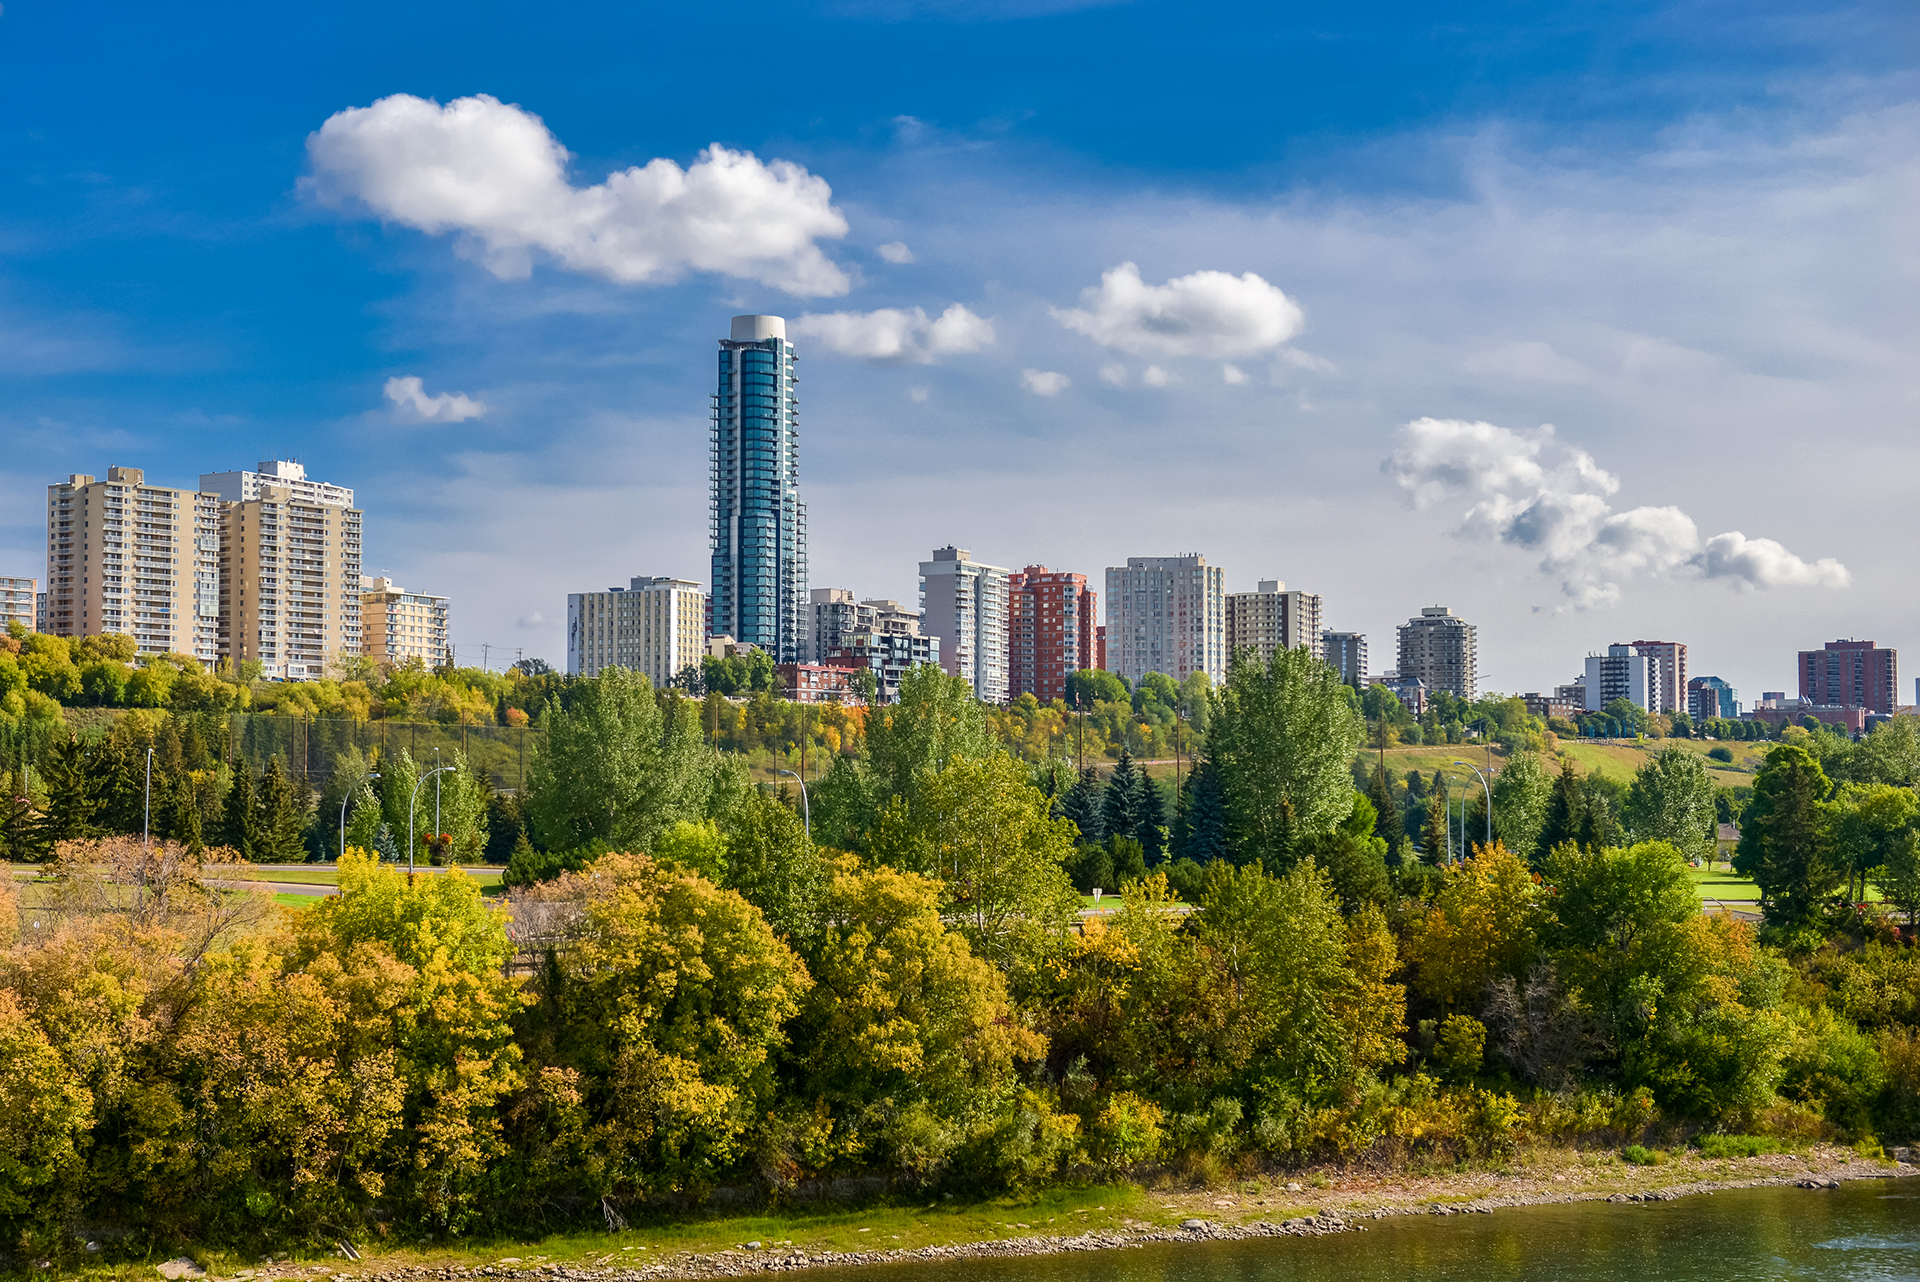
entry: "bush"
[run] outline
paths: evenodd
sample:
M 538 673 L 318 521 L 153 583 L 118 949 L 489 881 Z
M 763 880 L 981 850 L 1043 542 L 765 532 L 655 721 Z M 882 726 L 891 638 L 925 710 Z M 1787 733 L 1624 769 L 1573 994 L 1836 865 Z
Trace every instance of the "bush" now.
M 1723 746 L 1716 746 L 1708 751 L 1707 756 L 1712 759 L 1724 763 L 1731 763 L 1734 759 L 1734 754 L 1730 748 Z
M 1199 902 L 1205 879 L 1205 867 L 1190 858 L 1182 858 L 1164 867 L 1169 886 L 1178 900 L 1191 904 Z
M 1786 1151 L 1787 1146 L 1776 1138 L 1764 1136 L 1715 1134 L 1699 1137 L 1698 1145 L 1702 1158 L 1715 1159 L 1749 1157 Z
M 1620 1158 L 1630 1164 L 1638 1166 L 1652 1166 L 1664 1164 L 1668 1159 L 1666 1153 L 1661 1150 L 1648 1148 L 1635 1144 L 1621 1150 Z

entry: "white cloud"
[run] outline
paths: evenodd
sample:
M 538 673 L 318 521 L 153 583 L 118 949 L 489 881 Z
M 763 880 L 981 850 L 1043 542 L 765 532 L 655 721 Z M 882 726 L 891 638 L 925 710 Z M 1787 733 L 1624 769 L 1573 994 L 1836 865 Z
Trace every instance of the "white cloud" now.
M 910 264 L 916 261 L 915 255 L 905 243 L 896 241 L 880 245 L 876 251 L 881 258 L 890 264 L 901 265 Z
M 1609 500 L 1621 483 L 1584 451 L 1559 443 L 1550 424 L 1529 437 L 1489 423 L 1421 418 L 1401 428 L 1394 453 L 1381 465 L 1419 508 L 1457 497 L 1477 499 L 1463 514 L 1457 533 L 1523 548 L 1539 556 L 1541 572 L 1562 577 L 1562 591 L 1574 609 L 1615 603 L 1622 594 L 1621 581 L 1636 575 L 1667 576 L 1682 572 L 1725 581 L 1745 591 L 1782 586 L 1846 587 L 1851 580 L 1847 569 L 1831 557 L 1809 564 L 1774 541 L 1729 532 L 1702 542 L 1695 520 L 1676 506 L 1646 506 L 1615 512 Z M 1555 461 L 1550 468 L 1542 458 L 1551 449 Z
M 1530 381 L 1579 385 L 1593 382 L 1593 372 L 1580 363 L 1561 355 L 1549 344 L 1542 342 L 1517 342 L 1493 349 L 1471 353 L 1462 362 L 1462 368 L 1471 373 L 1492 374 Z
M 910 387 L 909 391 L 910 399 L 916 403 L 923 403 L 929 400 L 930 394 L 930 387 L 923 385 Z
M 794 336 L 816 340 L 831 352 L 878 362 L 932 364 L 941 356 L 975 352 L 995 342 L 995 332 L 991 320 L 981 318 L 957 302 L 949 306 L 939 317 L 930 320 L 923 309 L 882 309 L 867 313 L 843 312 L 804 315 L 790 325 Z
M 1303 330 L 1303 311 L 1277 287 L 1250 271 L 1238 277 L 1219 271 L 1199 271 L 1156 286 L 1144 283 L 1134 262 L 1125 262 L 1103 274 L 1100 286 L 1083 291 L 1080 309 L 1050 309 L 1064 327 L 1094 339 L 1097 343 L 1136 355 L 1221 358 L 1244 356 L 1277 348 Z
M 430 397 L 425 394 L 423 380 L 417 376 L 390 377 L 384 388 L 385 397 L 394 404 L 396 414 L 407 421 L 454 423 L 480 417 L 487 412 L 489 406 L 462 393 L 443 393 Z
M 1171 382 L 1168 372 L 1156 365 L 1150 365 L 1142 372 L 1142 382 L 1148 386 L 1158 388 L 1166 387 Z
M 1098 375 L 1103 381 L 1116 386 L 1125 386 L 1128 374 L 1127 366 L 1119 363 L 1108 363 L 1102 365 Z
M 1072 384 L 1070 378 L 1061 372 L 1041 371 L 1030 368 L 1023 370 L 1020 381 L 1022 387 L 1033 394 L 1044 397 L 1056 396 Z
M 664 158 L 611 174 L 598 185 L 575 187 L 566 172 L 570 155 L 536 115 L 487 95 L 460 98 L 444 106 L 410 95 L 398 94 L 334 114 L 307 141 L 312 174 L 300 184 L 307 197 L 332 208 L 362 204 L 380 218 L 432 234 L 455 233 L 457 250 L 502 278 L 526 277 L 538 250 L 568 269 L 625 284 L 669 282 L 688 271 L 709 271 L 756 281 L 801 297 L 846 294 L 848 275 L 825 256 L 816 241 L 843 237 L 849 228 L 825 180 L 788 161 L 762 162 L 752 154 L 713 144 L 687 170 Z
M 1246 383 L 1248 379 L 1247 375 L 1237 366 L 1232 364 L 1223 364 L 1222 369 L 1222 377 L 1224 382 L 1229 385 L 1238 385 Z

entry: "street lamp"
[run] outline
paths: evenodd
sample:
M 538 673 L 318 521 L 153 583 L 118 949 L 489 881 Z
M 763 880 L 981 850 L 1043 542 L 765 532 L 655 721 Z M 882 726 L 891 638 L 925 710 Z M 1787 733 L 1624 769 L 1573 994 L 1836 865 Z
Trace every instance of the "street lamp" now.
M 416 805 L 419 790 L 426 780 L 446 771 L 451 771 L 455 767 L 438 767 L 421 776 L 414 787 L 409 806 L 409 833 L 408 856 L 410 880 L 415 874 L 414 850 L 416 825 L 415 821 Z
M 1491 849 L 1493 841 L 1491 829 L 1491 820 L 1492 806 L 1490 792 L 1490 785 L 1486 776 L 1482 774 L 1479 768 L 1463 760 L 1457 760 L 1453 764 L 1471 769 L 1483 785 L 1485 792 L 1487 804 L 1486 819 L 1486 846 Z M 1462 843 L 1464 848 L 1464 812 L 1463 815 L 1463 839 Z
M 807 795 L 805 780 L 798 774 L 790 770 L 778 769 L 775 773 L 795 778 L 799 783 L 803 801 L 803 812 L 806 831 L 810 841 L 810 806 Z
M 345 851 L 345 819 L 347 806 L 353 794 L 350 790 L 343 798 L 340 819 L 340 850 L 343 859 Z M 379 772 L 373 772 L 366 776 L 364 783 L 381 778 Z

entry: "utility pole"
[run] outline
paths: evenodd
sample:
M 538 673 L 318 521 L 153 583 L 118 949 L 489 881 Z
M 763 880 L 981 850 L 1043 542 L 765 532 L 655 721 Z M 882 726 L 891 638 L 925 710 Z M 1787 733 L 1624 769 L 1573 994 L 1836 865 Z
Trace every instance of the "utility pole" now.
M 151 773 L 154 750 L 151 746 L 146 749 L 145 783 L 145 796 L 143 814 L 143 846 L 150 852 Z

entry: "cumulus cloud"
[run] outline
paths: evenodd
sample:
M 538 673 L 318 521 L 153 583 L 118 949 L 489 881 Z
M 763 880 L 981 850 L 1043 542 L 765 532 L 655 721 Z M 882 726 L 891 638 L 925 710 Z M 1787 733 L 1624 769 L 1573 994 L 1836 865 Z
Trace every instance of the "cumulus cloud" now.
M 1617 602 L 1623 581 L 1637 575 L 1689 574 L 1722 581 L 1745 591 L 1787 586 L 1846 587 L 1851 579 L 1846 568 L 1831 557 L 1808 563 L 1776 542 L 1729 532 L 1703 541 L 1691 516 L 1675 506 L 1644 506 L 1616 512 L 1610 500 L 1620 487 L 1619 478 L 1601 468 L 1589 453 L 1558 441 L 1550 424 L 1527 436 L 1486 422 L 1421 418 L 1400 429 L 1393 454 L 1381 465 L 1419 508 L 1468 498 L 1458 533 L 1518 547 L 1538 556 L 1541 572 L 1559 577 L 1570 607 L 1582 609 Z
M 569 154 L 535 114 L 483 94 L 445 104 L 398 93 L 333 115 L 306 142 L 312 172 L 300 185 L 307 198 L 334 209 L 363 206 L 382 219 L 435 235 L 453 233 L 457 249 L 503 279 L 528 276 L 537 250 L 567 269 L 625 284 L 666 282 L 692 271 L 708 271 L 757 281 L 800 297 L 846 294 L 850 279 L 815 243 L 844 236 L 849 228 L 825 180 L 788 161 L 763 162 L 751 153 L 710 145 L 688 169 L 664 158 L 614 173 L 593 186 L 575 186 L 568 175 Z
M 911 264 L 916 261 L 915 255 L 905 243 L 896 241 L 878 246 L 876 253 L 886 262 L 897 265 Z
M 955 302 L 938 317 L 930 320 L 923 309 L 882 309 L 867 313 L 843 312 L 804 315 L 792 324 L 793 335 L 817 341 L 831 352 L 878 362 L 916 364 L 931 364 L 943 356 L 975 352 L 995 342 L 993 323 Z
M 1135 263 L 1125 262 L 1103 274 L 1100 286 L 1082 291 L 1082 308 L 1051 310 L 1060 324 L 1105 346 L 1141 356 L 1228 359 L 1276 349 L 1300 332 L 1305 324 L 1302 310 L 1278 288 L 1252 272 L 1237 277 L 1221 271 L 1199 271 L 1155 286 L 1144 282 Z
M 423 380 L 416 376 L 390 377 L 384 388 L 385 397 L 394 405 L 396 415 L 408 421 L 455 423 L 482 416 L 489 410 L 485 403 L 473 399 L 462 393 L 443 393 L 430 397 L 425 394 Z
M 1042 397 L 1053 397 L 1071 385 L 1070 377 L 1062 373 L 1028 368 L 1022 371 L 1020 383 L 1025 390 Z

